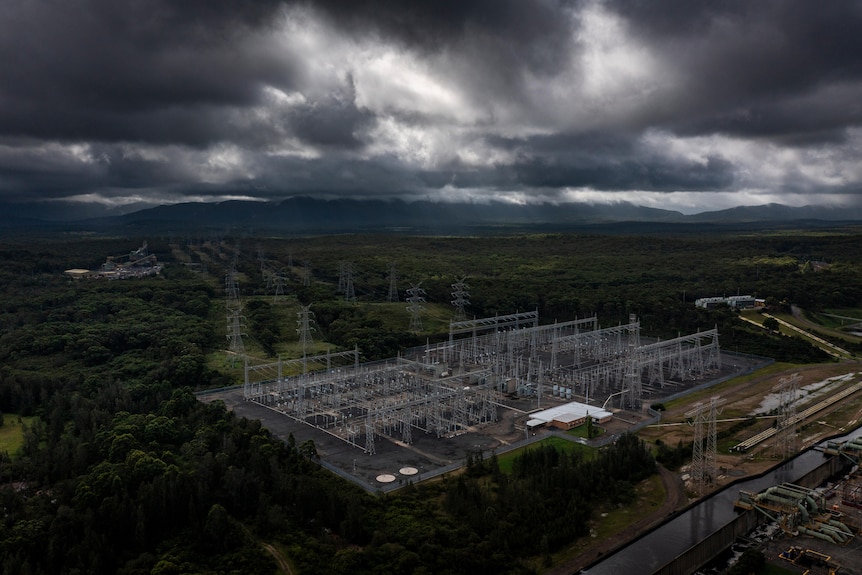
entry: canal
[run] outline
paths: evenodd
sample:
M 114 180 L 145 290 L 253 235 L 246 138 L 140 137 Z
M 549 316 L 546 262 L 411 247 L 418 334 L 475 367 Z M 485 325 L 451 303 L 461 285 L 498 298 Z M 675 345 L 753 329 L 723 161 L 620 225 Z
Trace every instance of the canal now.
M 612 575 L 631 574 L 649 574 L 664 566 L 689 548 L 726 525 L 735 517 L 734 504 L 741 490 L 759 492 L 773 485 L 785 482 L 794 482 L 824 462 L 824 455 L 815 448 L 811 448 L 761 477 L 734 484 L 718 492 L 644 536 L 588 568 L 589 575 L 604 574 Z M 842 441 L 862 435 L 862 428 L 858 428 L 852 432 L 835 440 Z

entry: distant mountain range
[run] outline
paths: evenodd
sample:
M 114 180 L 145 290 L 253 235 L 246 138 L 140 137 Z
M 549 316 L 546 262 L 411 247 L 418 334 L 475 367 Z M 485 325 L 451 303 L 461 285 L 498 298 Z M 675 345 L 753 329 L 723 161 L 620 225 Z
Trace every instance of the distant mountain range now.
M 317 199 L 306 197 L 296 197 L 277 202 L 232 201 L 217 203 L 185 203 L 155 207 L 124 214 L 92 217 L 92 212 L 77 211 L 56 203 L 0 204 L 0 228 L 8 232 L 45 232 L 61 230 L 135 234 L 205 232 L 291 235 L 296 234 L 368 232 L 395 233 L 492 233 L 533 230 L 558 231 L 574 230 L 617 233 L 659 231 L 700 232 L 730 228 L 749 229 L 833 226 L 840 223 L 862 225 L 862 209 L 835 208 L 814 206 L 792 207 L 779 204 L 745 207 L 688 215 L 675 211 L 643 207 L 631 203 L 597 204 L 578 203 L 521 205 L 500 202 L 484 203 L 456 203 L 390 200 Z

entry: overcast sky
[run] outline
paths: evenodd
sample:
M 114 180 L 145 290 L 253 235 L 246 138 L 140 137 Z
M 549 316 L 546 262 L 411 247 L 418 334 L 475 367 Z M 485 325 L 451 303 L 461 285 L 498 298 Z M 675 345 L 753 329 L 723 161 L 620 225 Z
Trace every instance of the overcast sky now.
M 691 213 L 733 206 L 780 202 L 790 205 L 860 203 L 862 185 L 862 3 L 840 1 L 617 1 L 461 0 L 269 2 L 264 0 L 3 0 L 0 29 L 0 200 L 66 198 L 112 204 L 283 198 L 295 195 L 529 201 L 625 201 Z

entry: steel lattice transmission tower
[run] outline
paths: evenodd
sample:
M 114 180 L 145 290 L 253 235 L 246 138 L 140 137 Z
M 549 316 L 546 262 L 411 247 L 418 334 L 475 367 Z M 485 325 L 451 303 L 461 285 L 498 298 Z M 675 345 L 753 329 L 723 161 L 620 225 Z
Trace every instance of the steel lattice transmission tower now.
M 244 356 L 245 351 L 243 339 L 244 334 L 244 317 L 239 309 L 228 311 L 227 323 L 229 346 L 229 350 L 239 356 Z
M 297 314 L 297 327 L 296 331 L 299 337 L 299 342 L 302 350 L 304 373 L 307 368 L 305 361 L 309 349 L 313 344 L 312 332 L 313 330 L 314 314 L 310 310 L 310 305 L 308 306 L 302 306 Z
M 245 352 L 243 338 L 244 334 L 244 318 L 242 314 L 242 308 L 236 270 L 234 265 L 227 273 L 225 280 L 227 329 L 228 350 L 238 355 L 243 356 Z
M 717 468 L 717 417 L 719 413 L 719 407 L 726 401 L 713 396 L 710 401 L 710 406 L 707 423 L 707 447 L 704 454 L 705 469 L 709 474 L 710 483 L 716 476 Z
M 426 291 L 420 287 L 421 283 L 411 287 L 407 291 L 408 296 L 406 300 L 409 304 L 407 309 L 410 314 L 410 320 L 409 331 L 419 334 L 422 330 L 422 322 L 421 315 L 424 307 Z
M 786 458 L 790 457 L 796 450 L 796 402 L 799 382 L 802 376 L 798 373 L 794 373 L 789 378 L 782 378 L 772 390 L 779 393 L 780 400 L 777 424 L 778 434 L 775 445 L 781 457 Z
M 312 274 L 310 262 L 306 260 L 301 263 L 303 263 L 302 272 L 302 276 L 303 286 L 309 286 L 311 281 Z
M 685 413 L 685 417 L 691 419 L 691 423 L 694 428 L 694 434 L 692 446 L 692 455 L 690 467 L 690 475 L 694 484 L 699 485 L 704 476 L 703 441 L 704 437 L 702 412 L 703 410 L 703 403 L 697 402 L 693 409 Z
M 284 291 L 285 279 L 286 275 L 283 269 L 278 271 L 272 274 L 274 287 L 274 291 L 273 302 L 277 304 L 280 300 L 279 296 L 284 296 Z
M 399 301 L 399 297 L 397 287 L 397 274 L 395 262 L 391 262 L 389 269 L 389 287 L 387 299 L 388 302 L 395 302 Z
M 239 301 L 238 275 L 235 267 L 231 267 L 225 275 L 225 291 L 229 306 L 233 303 Z
M 339 274 L 338 285 L 336 291 L 337 294 L 341 294 L 345 293 L 346 289 L 346 262 L 342 261 L 338 261 L 339 270 Z
M 266 266 L 266 261 L 265 252 L 261 244 L 257 244 L 258 259 L 260 266 L 261 273 L 265 270 Z
M 451 303 L 455 308 L 455 321 L 462 321 L 466 318 L 465 307 L 470 305 L 468 288 L 470 287 L 465 282 L 466 278 L 462 278 L 451 285 L 452 290 L 451 294 L 452 298 Z
M 369 411 L 367 416 L 365 425 L 366 437 L 366 443 L 365 452 L 370 455 L 374 455 L 376 452 L 374 438 L 375 431 L 371 416 L 371 412 Z
M 345 296 L 345 301 L 351 302 L 356 301 L 355 290 L 353 280 L 353 266 L 352 262 L 347 262 L 344 267 L 345 269 L 345 286 L 344 290 Z
M 708 407 L 699 401 L 693 409 L 685 413 L 685 417 L 691 420 L 694 430 L 694 435 L 692 447 L 692 460 L 690 468 L 690 474 L 696 490 L 700 492 L 702 487 L 714 479 L 717 466 L 717 416 L 719 412 L 719 408 L 726 401 L 717 397 L 712 397 Z
M 629 319 L 628 345 L 626 352 L 626 371 L 625 376 L 628 393 L 628 407 L 632 409 L 641 409 L 643 390 L 640 367 L 635 350 L 640 346 L 640 325 L 635 314 L 630 314 Z

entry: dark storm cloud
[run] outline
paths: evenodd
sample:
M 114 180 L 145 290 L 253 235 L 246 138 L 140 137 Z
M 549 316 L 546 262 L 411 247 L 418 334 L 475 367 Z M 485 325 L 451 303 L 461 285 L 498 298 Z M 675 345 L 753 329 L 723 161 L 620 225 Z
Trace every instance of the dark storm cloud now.
M 229 140 L 249 141 L 256 139 L 255 134 L 239 125 L 235 110 L 222 108 L 201 103 L 193 107 L 178 107 L 171 105 L 158 109 L 142 109 L 125 112 L 100 109 L 79 108 L 75 110 L 47 107 L 36 109 L 34 105 L 26 103 L 22 106 L 11 105 L 0 108 L 0 125 L 5 133 L 13 136 L 24 135 L 48 140 L 114 142 L 129 141 L 162 144 L 182 144 L 195 147 L 202 147 L 214 142 Z M 258 138 L 264 134 L 257 132 Z
M 623 158 L 609 159 L 560 157 L 556 158 L 542 157 L 524 160 L 515 167 L 521 183 L 531 187 L 563 188 L 570 187 L 576 188 L 587 187 L 598 190 L 630 190 L 666 192 L 679 190 L 698 191 L 716 191 L 726 189 L 733 181 L 733 169 L 730 163 L 720 158 L 710 157 L 705 164 L 657 157 L 630 159 Z
M 703 161 L 692 161 L 673 157 L 643 146 L 629 135 L 608 133 L 590 133 L 534 138 L 531 145 L 522 145 L 523 150 L 514 166 L 517 182 L 526 187 L 551 188 L 580 188 L 587 187 L 598 190 L 633 190 L 665 192 L 683 189 L 691 191 L 724 190 L 731 186 L 734 180 L 734 169 L 732 164 L 723 158 L 712 156 Z
M 728 133 L 732 135 L 799 139 L 804 142 L 806 133 L 811 133 L 811 140 L 834 139 L 847 126 L 859 125 L 862 120 L 858 103 L 862 97 L 862 60 L 858 56 L 862 48 L 862 4 L 855 2 L 832 2 L 826 3 L 767 1 L 694 2 L 676 0 L 660 3 L 619 0 L 608 7 L 625 17 L 634 36 L 645 42 L 678 70 L 687 79 L 673 93 L 673 105 L 651 119 L 684 134 Z M 821 93 L 830 86 L 842 86 L 845 93 L 842 103 Z
M 862 86 L 845 89 L 838 89 L 799 98 L 786 98 L 782 100 L 753 102 L 703 117 L 695 118 L 680 124 L 679 133 L 692 134 L 707 134 L 718 133 L 767 139 L 789 146 L 805 146 L 823 144 L 839 144 L 845 142 L 847 137 L 847 126 L 862 126 Z
M 369 197 L 377 194 L 386 195 L 399 194 L 420 187 L 422 183 L 413 170 L 409 170 L 400 162 L 393 158 L 379 158 L 374 162 L 361 161 L 337 154 L 333 154 L 316 159 L 304 159 L 288 157 L 271 157 L 261 160 L 260 171 L 265 175 L 247 184 L 246 190 L 256 190 L 258 195 L 276 198 L 291 194 L 348 195 L 363 197 Z
M 218 121 L 209 114 L 253 103 L 259 96 L 260 83 L 267 78 L 289 79 L 292 61 L 257 47 L 246 39 L 256 28 L 269 26 L 268 19 L 276 15 L 277 3 L 256 2 L 135 2 L 96 0 L 65 2 L 15 0 L 5 4 L 0 33 L 0 52 L 5 55 L 0 68 L 0 133 L 66 140 L 128 140 L 161 142 L 174 141 L 198 145 L 220 138 Z
M 357 132 L 367 125 L 370 118 L 369 113 L 358 110 L 355 106 L 335 105 L 330 106 L 320 105 L 299 108 L 292 116 L 291 123 L 297 136 L 310 143 L 324 145 L 350 148 L 359 147 L 362 143 L 358 136 Z
M 571 29 L 566 15 L 570 10 L 571 2 L 544 0 L 525 2 L 518 0 L 420 0 L 409 2 L 397 0 L 320 0 L 313 3 L 316 8 L 322 10 L 346 33 L 366 33 L 373 31 L 387 38 L 393 38 L 407 46 L 427 51 L 440 51 L 477 37 L 491 39 L 509 56 L 536 69 L 555 69 L 559 60 L 559 50 L 568 46 Z
M 342 91 L 337 92 L 324 100 L 296 107 L 285 120 L 292 126 L 294 135 L 309 143 L 350 149 L 360 147 L 362 143 L 359 133 L 368 127 L 373 119 L 369 111 L 357 108 L 355 100 L 355 88 L 351 79 Z
M 130 0 L 8 0 L 0 22 L 0 193 L 3 197 L 152 194 L 161 201 L 175 193 L 213 198 L 233 193 L 272 198 L 311 191 L 333 195 L 410 195 L 428 197 L 454 189 L 475 193 L 516 192 L 546 196 L 572 189 L 669 192 L 783 188 L 798 193 L 859 193 L 858 161 L 862 110 L 862 4 L 856 2 L 647 0 L 420 0 L 412 3 L 393 0 L 214 0 L 137 2 Z
M 191 175 L 185 172 L 180 162 L 167 163 L 138 156 L 129 157 L 120 145 L 100 144 L 89 147 L 83 162 L 69 150 L 53 146 L 34 146 L 32 141 L 8 141 L 2 142 L 0 157 L 0 189 L 3 198 L 23 200 L 39 197 L 59 198 L 71 195 L 85 194 L 95 189 L 101 190 L 105 195 L 110 196 L 109 189 L 116 189 L 118 194 L 126 194 L 129 190 L 169 186 L 178 180 L 187 180 Z
M 345 34 L 362 38 L 377 36 L 424 55 L 449 55 L 468 72 L 451 71 L 478 100 L 503 98 L 508 103 L 521 106 L 524 112 L 531 106 L 529 88 L 524 84 L 527 76 L 551 77 L 561 72 L 568 63 L 568 56 L 577 48 L 572 26 L 577 21 L 576 2 L 561 0 L 539 0 L 527 2 L 519 0 L 420 0 L 413 2 L 394 0 L 323 0 L 312 3 Z

